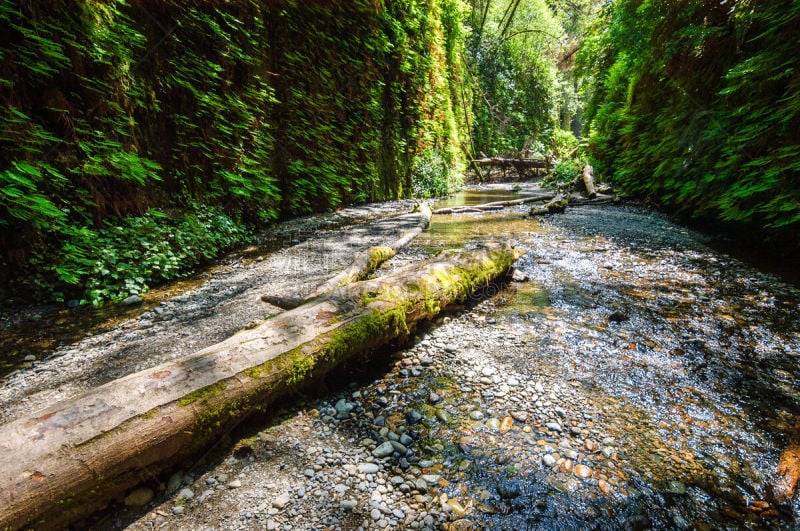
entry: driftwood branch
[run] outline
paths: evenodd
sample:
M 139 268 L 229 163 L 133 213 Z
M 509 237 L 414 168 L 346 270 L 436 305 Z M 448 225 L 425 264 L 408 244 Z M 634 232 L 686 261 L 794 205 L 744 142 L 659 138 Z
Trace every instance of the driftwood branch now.
M 593 167 L 587 163 L 584 167 L 582 171 L 582 180 L 587 193 L 587 195 L 590 199 L 594 199 L 597 194 L 594 182 Z
M 433 211 L 434 214 L 446 214 L 469 213 L 473 213 L 485 211 L 499 210 L 506 207 L 552 199 L 556 195 L 549 193 L 525 197 L 519 199 L 504 201 L 498 201 L 476 205 L 453 207 L 446 207 Z
M 121 378 L 0 427 L 0 528 L 61 527 L 123 495 L 126 490 L 208 447 L 231 427 L 256 410 L 265 410 L 289 390 L 321 375 L 348 358 L 408 334 L 420 320 L 433 317 L 442 308 L 498 277 L 511 267 L 519 253 L 509 245 L 492 244 L 471 252 L 453 254 L 377 279 L 354 283 L 332 292 L 187 357 Z
M 562 195 L 558 195 L 544 205 L 540 206 L 535 206 L 531 208 L 529 215 L 536 216 L 562 212 L 564 211 L 569 203 L 568 199 Z

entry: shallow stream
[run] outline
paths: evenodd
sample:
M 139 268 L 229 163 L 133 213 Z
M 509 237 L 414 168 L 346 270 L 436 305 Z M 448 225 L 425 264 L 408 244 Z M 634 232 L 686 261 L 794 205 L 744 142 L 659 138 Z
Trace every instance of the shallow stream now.
M 499 369 L 473 370 L 462 354 L 449 375 L 440 374 L 435 382 L 412 378 L 396 382 L 398 392 L 413 394 L 422 386 L 436 385 L 444 399 L 435 406 L 462 417 L 457 429 L 445 423 L 432 424 L 425 436 L 447 443 L 429 447 L 447 469 L 460 471 L 447 492 L 481 524 L 506 529 L 541 528 L 730 528 L 793 527 L 800 524 L 798 502 L 776 503 L 772 491 L 782 450 L 800 437 L 800 290 L 703 245 L 698 236 L 656 214 L 635 207 L 572 207 L 564 213 L 536 221 L 525 216 L 524 208 L 498 214 L 439 216 L 417 244 L 428 251 L 465 245 L 490 237 L 512 237 L 527 253 L 516 266 L 527 279 L 493 291 L 494 295 L 460 320 L 461 331 L 447 332 L 452 323 L 442 324 L 441 334 L 468 337 L 472 326 L 486 340 L 465 344 L 480 357 L 491 356 Z M 537 383 L 523 387 L 534 376 Z

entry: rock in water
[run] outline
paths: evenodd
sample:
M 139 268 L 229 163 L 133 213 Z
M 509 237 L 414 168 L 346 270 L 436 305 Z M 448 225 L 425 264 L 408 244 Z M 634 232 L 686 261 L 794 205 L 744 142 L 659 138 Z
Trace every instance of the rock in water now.
M 790 500 L 794 496 L 800 476 L 800 444 L 795 443 L 788 446 L 782 453 L 778 465 L 777 471 L 779 476 L 773 488 L 775 500 L 780 503 Z

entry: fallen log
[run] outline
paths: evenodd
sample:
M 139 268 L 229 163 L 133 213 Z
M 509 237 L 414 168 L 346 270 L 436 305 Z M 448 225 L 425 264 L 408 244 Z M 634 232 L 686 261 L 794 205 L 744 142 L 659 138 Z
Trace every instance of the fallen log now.
M 477 166 L 508 167 L 512 167 L 516 169 L 542 169 L 550 167 L 547 160 L 533 159 L 516 159 L 497 157 L 474 159 L 471 163 Z
M 448 255 L 381 278 L 358 282 L 335 290 L 300 307 L 278 315 L 249 330 L 243 330 L 227 340 L 186 357 L 121 378 L 0 427 L 0 529 L 25 527 L 59 528 L 122 497 L 129 488 L 156 477 L 158 473 L 203 450 L 256 409 L 264 411 L 284 393 L 323 374 L 347 358 L 383 345 L 395 338 L 406 336 L 420 320 L 431 318 L 450 303 L 455 302 L 509 270 L 520 253 L 509 245 L 490 244 L 474 251 Z
M 596 205 L 602 205 L 611 204 L 619 202 L 619 198 L 616 196 L 597 193 L 594 199 L 587 199 L 577 195 L 573 196 L 569 204 L 575 206 Z
M 544 205 L 532 207 L 529 213 L 530 216 L 536 216 L 562 212 L 565 210 L 569 203 L 569 199 L 561 195 L 559 195 Z
M 594 181 L 593 171 L 593 167 L 587 163 L 584 167 L 582 171 L 582 180 L 586 190 L 587 195 L 590 199 L 594 199 L 596 196 L 596 191 Z
M 401 249 L 406 246 L 428 226 L 432 213 L 427 203 L 420 203 L 417 210 L 405 216 L 412 215 L 419 218 L 414 227 L 406 232 L 399 238 L 386 246 L 374 246 L 358 254 L 348 267 L 318 287 L 308 295 L 304 297 L 283 297 L 266 294 L 260 297 L 263 301 L 282 309 L 292 309 L 306 303 L 315 298 L 335 289 L 359 280 L 363 280 L 384 262 L 394 256 Z
M 469 213 L 485 211 L 499 210 L 506 207 L 552 199 L 556 195 L 549 193 L 529 196 L 513 200 L 502 201 L 498 201 L 475 205 L 452 207 L 446 207 L 439 209 L 433 211 L 433 214 L 446 214 Z

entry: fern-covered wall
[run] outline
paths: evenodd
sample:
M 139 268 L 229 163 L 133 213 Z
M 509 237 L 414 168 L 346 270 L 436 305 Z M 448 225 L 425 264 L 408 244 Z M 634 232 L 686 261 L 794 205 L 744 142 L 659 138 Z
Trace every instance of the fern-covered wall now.
M 243 226 L 255 227 L 276 219 L 351 203 L 411 195 L 414 167 L 433 158 L 444 171 L 445 181 L 458 171 L 468 92 L 461 89 L 461 0 L 253 1 L 187 3 L 174 0 L 48 0 L 32 1 L 0 0 L 0 216 L 3 282 L 55 299 L 82 294 L 93 300 L 121 297 L 173 276 L 216 251 L 201 242 L 214 241 L 218 250 L 243 241 Z M 180 253 L 193 243 L 199 246 L 192 260 Z M 154 237 L 143 227 L 153 225 L 166 231 Z
M 800 180 L 800 64 L 797 45 L 800 34 L 800 2 L 789 0 L 738 0 L 729 2 L 632 0 L 620 0 L 607 7 L 592 37 L 583 40 L 580 54 L 584 72 L 593 78 L 591 99 L 587 111 L 591 150 L 600 175 L 613 179 L 620 188 L 677 212 L 735 223 L 738 228 L 757 229 L 761 237 L 779 239 L 783 248 L 800 249 Z

